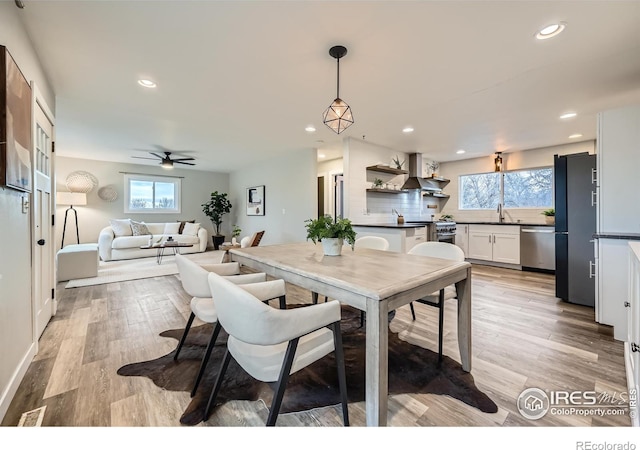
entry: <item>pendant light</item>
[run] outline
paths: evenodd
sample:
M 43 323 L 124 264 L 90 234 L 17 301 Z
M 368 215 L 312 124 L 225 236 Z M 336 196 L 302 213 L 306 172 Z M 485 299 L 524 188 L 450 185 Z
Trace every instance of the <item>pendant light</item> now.
M 502 152 L 496 152 L 496 156 L 497 155 L 494 160 L 495 168 L 495 172 L 501 172 L 503 168 L 503 160 L 501 156 L 500 156 Z
M 346 55 L 347 49 L 343 46 L 334 46 L 329 50 L 329 54 L 337 60 L 337 93 L 336 98 L 331 105 L 327 108 L 323 114 L 323 123 L 333 130 L 335 132 L 339 134 L 354 123 L 350 106 L 340 99 L 339 92 L 339 60 Z

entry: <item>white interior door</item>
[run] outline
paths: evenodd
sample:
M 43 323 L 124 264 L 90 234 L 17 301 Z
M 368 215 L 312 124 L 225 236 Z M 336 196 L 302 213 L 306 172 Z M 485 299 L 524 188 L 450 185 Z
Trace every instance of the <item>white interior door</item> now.
M 34 295 L 36 339 L 38 340 L 55 311 L 56 307 L 54 300 L 54 251 L 52 227 L 52 207 L 53 203 L 52 186 L 52 170 L 53 124 L 49 114 L 44 111 L 49 109 L 36 100 L 34 107 L 35 124 L 34 129 L 34 186 L 33 207 L 34 281 Z

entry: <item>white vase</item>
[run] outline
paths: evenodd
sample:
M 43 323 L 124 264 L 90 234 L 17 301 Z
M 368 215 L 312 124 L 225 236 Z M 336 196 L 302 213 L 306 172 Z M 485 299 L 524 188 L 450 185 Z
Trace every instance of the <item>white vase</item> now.
M 232 245 L 236 245 L 237 243 L 237 239 L 236 237 L 232 237 L 232 240 L 231 241 Z
M 323 247 L 324 255 L 329 256 L 337 256 L 341 255 L 341 251 L 343 246 L 343 238 L 323 238 L 321 242 Z

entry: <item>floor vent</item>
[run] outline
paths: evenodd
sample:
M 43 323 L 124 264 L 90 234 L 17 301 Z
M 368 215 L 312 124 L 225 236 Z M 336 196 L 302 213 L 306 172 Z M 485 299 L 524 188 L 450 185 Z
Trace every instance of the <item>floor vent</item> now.
M 46 407 L 46 405 L 41 407 L 34 410 L 23 413 L 19 422 L 18 427 L 38 427 L 42 424 Z

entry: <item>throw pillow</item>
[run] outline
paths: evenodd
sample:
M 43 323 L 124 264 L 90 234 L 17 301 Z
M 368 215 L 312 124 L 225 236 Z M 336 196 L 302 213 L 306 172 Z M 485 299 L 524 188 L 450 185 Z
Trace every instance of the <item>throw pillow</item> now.
M 184 221 L 178 221 L 179 223 L 179 228 L 178 232 L 179 234 L 183 234 L 183 230 L 186 223 L 195 223 L 195 218 L 194 220 Z
M 197 236 L 199 228 L 200 228 L 200 223 L 196 223 L 187 222 L 184 226 L 183 233 L 181 234 L 186 235 L 188 235 Z
M 132 234 L 134 236 L 150 235 L 152 234 L 144 222 L 138 222 L 131 220 L 131 224 Z
M 180 233 L 180 223 L 176 222 L 177 223 L 166 223 L 164 229 L 163 234 L 167 235 L 178 234 Z
M 133 236 L 132 232 L 131 223 L 130 219 L 113 219 L 109 221 L 112 228 L 116 237 L 127 236 Z

